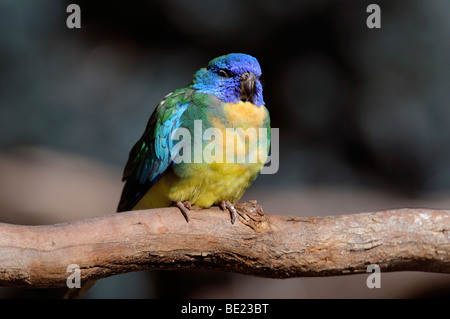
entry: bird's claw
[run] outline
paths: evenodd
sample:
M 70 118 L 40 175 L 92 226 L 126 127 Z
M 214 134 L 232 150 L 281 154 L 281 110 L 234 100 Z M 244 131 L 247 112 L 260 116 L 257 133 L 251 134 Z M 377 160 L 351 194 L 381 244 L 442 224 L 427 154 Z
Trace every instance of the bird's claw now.
M 229 210 L 231 219 L 231 223 L 234 224 L 236 219 L 237 213 L 237 211 L 233 204 L 229 201 L 223 201 L 220 203 L 220 207 L 224 212 L 227 208 Z
M 180 210 L 184 217 L 187 223 L 188 221 L 189 223 L 189 216 L 188 211 L 191 210 L 192 207 L 189 201 L 184 201 L 186 202 L 177 202 L 175 206 L 180 209 Z

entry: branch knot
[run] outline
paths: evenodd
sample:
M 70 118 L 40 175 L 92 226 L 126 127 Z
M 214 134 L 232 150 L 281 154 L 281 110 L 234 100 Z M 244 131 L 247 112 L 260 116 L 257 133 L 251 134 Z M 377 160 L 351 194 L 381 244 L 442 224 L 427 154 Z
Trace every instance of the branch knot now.
M 265 232 L 272 230 L 272 225 L 267 217 L 264 213 L 261 205 L 257 204 L 257 200 L 251 200 L 246 203 L 239 203 L 235 205 L 236 208 L 240 217 L 240 221 L 245 225 L 252 229 L 254 231 L 258 233 Z

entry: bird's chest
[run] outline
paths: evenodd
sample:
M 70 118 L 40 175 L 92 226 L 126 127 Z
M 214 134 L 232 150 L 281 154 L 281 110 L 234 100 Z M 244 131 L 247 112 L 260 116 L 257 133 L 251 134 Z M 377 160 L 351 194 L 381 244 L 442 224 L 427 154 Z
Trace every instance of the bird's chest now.
M 265 163 L 266 159 L 269 135 L 268 128 L 264 127 L 268 114 L 264 106 L 258 107 L 249 102 L 240 102 L 235 104 L 227 103 L 224 105 L 220 112 L 210 114 L 208 118 L 214 137 L 203 139 L 203 150 L 208 152 L 214 148 L 213 161 L 222 160 L 226 163 Z
M 263 123 L 267 118 L 268 114 L 266 109 L 263 105 L 259 107 L 250 102 L 241 102 L 235 103 L 226 103 L 223 107 L 222 114 L 212 118 L 213 125 L 220 128 L 224 126 L 234 128 L 258 128 L 262 127 Z

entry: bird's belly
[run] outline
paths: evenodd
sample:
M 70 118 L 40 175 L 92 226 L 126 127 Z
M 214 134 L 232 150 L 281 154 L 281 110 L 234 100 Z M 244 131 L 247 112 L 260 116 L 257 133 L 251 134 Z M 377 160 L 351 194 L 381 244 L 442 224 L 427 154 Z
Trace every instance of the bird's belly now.
M 168 207 L 172 202 L 185 201 L 189 201 L 192 205 L 200 207 L 208 207 L 219 204 L 221 201 L 228 200 L 233 203 L 237 202 L 259 173 L 263 165 L 259 163 L 246 164 L 232 163 L 193 164 L 175 165 L 171 171 L 164 175 L 147 193 L 135 207 L 134 209 L 140 209 L 162 207 Z
M 193 205 L 203 207 L 210 207 L 211 205 L 218 204 L 222 201 L 227 200 L 233 203 L 237 202 L 258 174 L 263 165 L 257 163 L 253 164 L 223 163 L 214 163 L 212 164 L 191 164 L 186 170 L 182 179 L 172 187 L 169 193 L 169 198 L 174 201 L 178 201 L 189 200 Z

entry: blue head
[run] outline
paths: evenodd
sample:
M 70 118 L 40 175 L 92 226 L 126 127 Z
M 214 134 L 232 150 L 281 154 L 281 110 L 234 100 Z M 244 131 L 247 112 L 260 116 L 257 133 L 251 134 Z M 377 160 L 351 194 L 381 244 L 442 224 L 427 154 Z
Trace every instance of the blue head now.
M 207 67 L 199 70 L 194 76 L 193 87 L 203 93 L 212 94 L 224 101 L 230 103 L 236 103 L 240 101 L 249 101 L 259 107 L 264 104 L 262 93 L 262 86 L 260 81 L 261 71 L 260 65 L 256 59 L 249 55 L 238 53 L 233 53 L 218 57 L 210 61 Z

